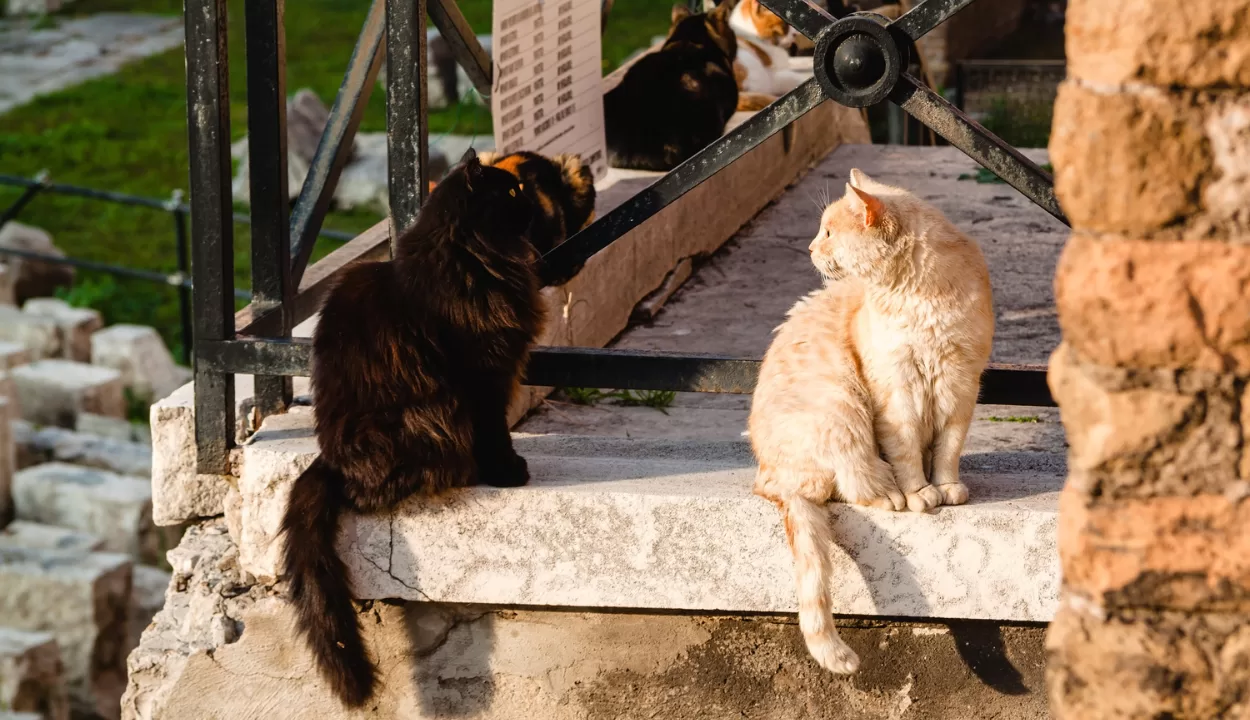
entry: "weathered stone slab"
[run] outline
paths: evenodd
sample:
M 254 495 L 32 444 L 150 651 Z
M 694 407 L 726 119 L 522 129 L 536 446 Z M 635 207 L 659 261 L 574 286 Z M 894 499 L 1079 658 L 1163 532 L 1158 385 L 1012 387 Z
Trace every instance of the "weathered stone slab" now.
M 156 529 L 151 520 L 151 485 L 142 478 L 124 476 L 98 469 L 55 462 L 35 466 L 17 472 L 12 487 L 17 518 L 77 529 L 97 535 L 104 541 L 105 550 L 123 553 L 151 562 L 157 561 L 159 545 Z
M 864 660 L 859 676 L 837 677 L 818 668 L 803 646 L 795 620 L 789 616 L 541 610 L 423 603 L 371 603 L 360 608 L 361 627 L 380 671 L 380 689 L 367 711 L 345 711 L 317 673 L 306 648 L 293 631 L 291 605 L 239 569 L 232 544 L 218 521 L 192 528 L 181 546 L 171 553 L 176 575 L 168 603 L 129 660 L 129 681 L 121 715 L 128 720 L 179 720 L 206 717 L 249 717 L 349 719 L 474 717 L 484 720 L 688 719 L 847 720 L 922 717 L 928 720 L 1045 719 L 1041 627 L 1000 626 L 990 623 L 845 622 L 839 632 Z
M 154 618 L 164 605 L 166 594 L 172 578 L 170 573 L 155 567 L 140 564 L 133 567 L 133 585 L 130 610 L 128 650 L 138 647 L 143 632 L 150 627 Z
M 40 424 L 73 427 L 77 414 L 85 411 L 108 416 L 125 417 L 125 404 L 120 374 L 116 370 L 64 360 L 53 359 L 39 361 L 12 369 L 11 374 L 16 385 L 24 419 Z
M 97 714 L 110 720 L 119 718 L 119 699 L 125 684 L 125 642 L 127 635 L 127 617 L 131 588 L 131 560 L 127 556 L 109 553 L 89 553 L 0 547 L 0 625 L 31 631 L 49 632 L 55 637 L 60 648 L 72 702 L 76 711 Z
M 17 366 L 27 364 L 30 360 L 30 353 L 24 344 L 17 342 L 5 340 L 0 340 L 0 370 L 7 371 Z
M 52 296 L 57 288 L 66 287 L 72 284 L 75 274 L 72 266 L 23 257 L 6 256 L 5 262 L 16 276 L 14 280 L 14 294 L 15 304 L 21 304 L 31 298 Z M 59 258 L 65 257 L 65 253 L 55 246 L 50 234 L 40 228 L 23 224 L 17 221 L 9 221 L 0 228 L 0 247 L 29 252 Z M 20 93 L 38 92 L 37 83 L 24 83 L 24 87 L 12 88 Z M 0 91 L 0 109 L 7 104 L 9 92 Z M 7 65 L 5 56 L 0 54 L 0 69 Z M 84 22 L 102 24 L 98 16 Z M 33 0 L 37 2 L 58 2 L 58 0 Z M 0 78 L 9 74 L 0 71 Z M 22 70 L 15 68 L 14 76 Z M 32 0 L 15 0 L 22 3 Z M 10 0 L 10 8 L 14 1 Z
M 8 547 L 85 553 L 104 550 L 104 540 L 97 535 L 73 529 L 23 520 L 15 520 L 0 530 L 0 547 Z
M 34 298 L 26 302 L 23 307 L 23 312 L 30 315 L 50 318 L 56 323 L 61 335 L 61 357 L 83 363 L 91 363 L 91 335 L 103 326 L 103 319 L 99 312 L 91 309 L 74 307 L 57 298 Z
M 35 428 L 30 423 L 18 420 L 13 423 L 14 438 L 18 446 L 19 467 L 23 468 L 54 460 L 89 467 L 94 467 L 126 475 L 145 477 L 150 475 L 152 466 L 152 451 L 150 445 L 134 442 L 124 442 L 56 427 Z
M 63 668 L 59 649 L 55 637 L 45 632 L 30 632 L 0 626 L 0 707 L 8 711 L 37 713 L 34 717 L 46 720 L 69 720 L 69 699 L 63 676 Z
M 519 436 L 517 449 L 529 462 L 534 481 L 524 488 L 505 490 L 480 487 L 454 493 L 440 501 L 410 501 L 393 514 L 345 518 L 339 541 L 359 598 L 398 598 L 444 602 L 782 612 L 796 610 L 791 559 L 776 508 L 750 493 L 755 467 L 745 442 L 671 442 L 561 436 Z M 836 504 L 830 510 L 840 551 L 834 551 L 833 591 L 835 613 L 1029 621 L 1047 621 L 1054 611 L 1059 589 L 1056 504 L 1062 481 L 1061 459 L 1050 453 L 1004 452 L 965 456 L 963 471 L 973 502 L 927 514 L 894 513 Z M 318 453 L 308 412 L 271 417 L 244 450 L 237 502 L 227 504 L 227 521 L 239 541 L 241 567 L 261 578 L 277 576 L 279 544 L 275 539 L 291 484 Z
M 61 334 L 54 320 L 50 318 L 25 313 L 14 306 L 0 305 L 0 341 L 16 344 L 25 348 L 29 360 L 59 357 L 61 352 Z
M 9 407 L 9 399 L 5 397 L 0 397 L 0 529 L 13 518 L 13 505 L 11 493 L 13 478 L 17 468 L 17 454 L 12 429 L 11 415 Z
M 93 364 L 114 368 L 121 373 L 123 385 L 140 397 L 156 400 L 165 397 L 190 380 L 190 370 L 177 365 L 161 337 L 153 327 L 121 324 L 111 326 L 92 335 L 90 339 L 90 357 Z
M 130 443 L 137 441 L 135 425 L 123 418 L 110 417 L 84 412 L 77 416 L 74 430 L 81 434 L 92 435 L 116 441 Z

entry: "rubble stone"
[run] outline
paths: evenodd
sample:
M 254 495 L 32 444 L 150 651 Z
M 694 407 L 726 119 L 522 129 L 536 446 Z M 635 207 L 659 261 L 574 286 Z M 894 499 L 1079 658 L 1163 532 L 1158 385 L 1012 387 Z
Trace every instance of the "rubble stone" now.
M 53 460 L 107 470 L 124 475 L 148 477 L 152 469 L 152 450 L 150 444 L 124 442 L 56 427 L 36 428 L 27 422 L 18 420 L 11 425 L 18 448 L 19 469 Z
M 91 363 L 91 335 L 103 326 L 102 316 L 95 310 L 74 307 L 57 298 L 34 298 L 24 303 L 23 312 L 29 315 L 48 317 L 56 323 L 61 335 L 61 357 L 81 363 Z
M 69 720 L 69 699 L 63 676 L 63 669 L 60 652 L 55 637 L 45 632 L 29 632 L 0 626 L 0 708 L 14 712 L 29 712 L 34 717 L 46 720 Z
M 177 365 L 159 334 L 153 327 L 120 324 L 108 327 L 93 334 L 90 339 L 90 355 L 92 364 L 117 369 L 121 374 L 123 385 L 133 391 L 136 396 L 154 401 L 165 397 L 190 380 L 190 370 Z
M 112 369 L 63 360 L 41 360 L 14 369 L 11 374 L 17 387 L 23 418 L 35 423 L 73 428 L 77 414 L 85 411 L 108 416 L 125 417 L 125 404 L 120 373 Z
M 14 306 L 0 305 L 0 341 L 16 344 L 26 349 L 28 360 L 36 360 L 59 357 L 61 353 L 61 334 L 55 321 L 50 318 L 25 313 Z
M 106 550 L 125 554 L 153 563 L 159 558 L 160 542 L 151 518 L 151 486 L 145 479 L 118 475 L 104 470 L 54 462 L 21 470 L 14 476 L 13 493 L 16 516 L 21 519 L 65 527 L 95 534 L 102 539 Z
M 29 298 L 53 296 L 56 289 L 72 285 L 75 274 L 71 266 L 39 260 L 8 256 L 5 262 L 16 275 L 14 290 L 16 304 L 24 304 Z M 0 247 L 24 251 L 61 258 L 65 257 L 65 253 L 55 246 L 50 235 L 44 230 L 15 221 L 9 221 L 0 228 Z M 59 0 L 9 0 L 11 8 L 14 3 L 27 2 L 45 2 L 61 4 Z
M 22 520 L 15 520 L 0 530 L 0 546 L 85 553 L 104 550 L 104 541 L 99 536 L 74 529 Z

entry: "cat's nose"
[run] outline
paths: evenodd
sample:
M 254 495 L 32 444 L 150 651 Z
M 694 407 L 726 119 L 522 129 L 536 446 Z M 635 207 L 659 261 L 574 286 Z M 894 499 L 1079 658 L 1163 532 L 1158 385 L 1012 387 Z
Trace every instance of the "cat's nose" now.
M 813 253 L 816 251 L 817 245 L 820 239 L 818 238 L 812 241 L 809 245 L 809 253 Z

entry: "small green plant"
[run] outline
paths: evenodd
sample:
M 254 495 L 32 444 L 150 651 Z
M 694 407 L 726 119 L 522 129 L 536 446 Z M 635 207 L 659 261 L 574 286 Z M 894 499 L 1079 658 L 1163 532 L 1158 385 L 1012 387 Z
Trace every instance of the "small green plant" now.
M 622 406 L 643 406 L 656 409 L 667 415 L 667 408 L 672 405 L 676 397 L 676 391 L 669 391 L 653 390 L 636 392 L 628 390 L 624 390 L 609 394 L 618 401 Z
M 573 404 L 591 406 L 597 404 L 605 395 L 604 391 L 594 388 L 583 388 L 571 387 L 560 389 L 563 395 Z
M 56 19 L 50 15 L 44 14 L 39 17 L 32 25 L 32 29 L 37 30 L 55 29 L 59 25 Z
M 58 288 L 54 291 L 56 297 L 75 307 L 93 309 L 97 308 L 113 298 L 117 294 L 118 287 L 113 277 L 109 275 L 102 275 L 94 277 L 85 277 L 77 280 L 71 288 Z
M 136 393 L 130 388 L 124 388 L 124 396 L 126 408 L 126 418 L 131 424 L 148 425 L 150 421 L 150 408 L 152 403 L 150 397 Z
M 1037 416 L 1008 416 L 1004 417 L 996 416 L 991 416 L 987 419 L 991 422 L 1024 423 L 1041 423 L 1042 419 Z

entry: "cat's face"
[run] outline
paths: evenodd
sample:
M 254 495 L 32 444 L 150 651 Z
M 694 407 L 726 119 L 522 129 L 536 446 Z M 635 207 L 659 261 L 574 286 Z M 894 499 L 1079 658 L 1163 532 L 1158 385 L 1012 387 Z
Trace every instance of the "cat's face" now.
M 452 191 L 458 186 L 461 192 L 463 219 L 479 236 L 501 251 L 509 252 L 525 249 L 528 243 L 526 235 L 535 210 L 531 201 L 527 198 L 517 177 L 507 171 L 481 164 L 475 155 L 463 161 L 462 167 L 442 182 L 439 187 L 447 186 L 449 179 L 453 184 Z
M 825 278 L 835 280 L 850 276 L 868 279 L 876 277 L 882 268 L 892 265 L 889 261 L 901 250 L 896 239 L 899 226 L 882 194 L 890 189 L 877 183 L 858 170 L 853 169 L 843 197 L 827 207 L 822 214 L 819 232 L 809 246 L 813 263 Z
M 688 6 L 680 4 L 673 6 L 670 30 L 668 36 L 668 42 L 681 41 L 705 45 L 709 43 L 716 46 L 731 60 L 736 57 L 737 47 L 736 39 L 729 22 L 731 7 L 729 2 L 723 2 L 709 12 L 693 14 Z

